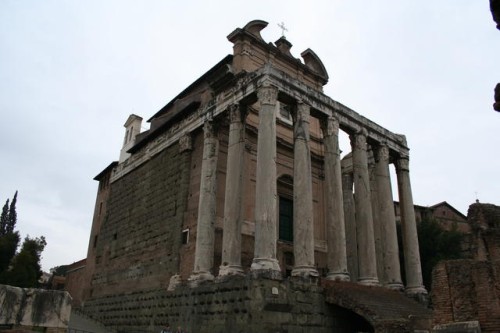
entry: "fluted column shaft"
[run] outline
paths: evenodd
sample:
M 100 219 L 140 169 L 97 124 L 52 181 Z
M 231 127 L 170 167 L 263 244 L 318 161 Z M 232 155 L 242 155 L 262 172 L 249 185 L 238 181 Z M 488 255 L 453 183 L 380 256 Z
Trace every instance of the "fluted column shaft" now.
M 277 201 L 276 168 L 276 110 L 279 105 L 277 100 L 278 90 L 270 86 L 260 88 L 257 93 L 260 104 L 258 132 L 257 153 L 256 188 L 255 219 L 255 244 L 254 257 L 251 268 L 257 275 L 261 272 L 278 278 L 281 274 L 278 262 L 276 258 L 277 246 Z
M 346 235 L 347 263 L 351 281 L 356 282 L 358 278 L 358 260 L 357 239 L 356 230 L 355 207 L 353 192 L 353 173 L 344 173 L 342 176 L 342 184 L 344 208 L 345 229 Z
M 403 288 L 400 269 L 399 254 L 394 206 L 389 168 L 389 148 L 385 145 L 380 145 L 376 152 L 375 176 L 378 192 L 378 196 L 379 214 L 383 260 L 384 282 L 387 287 L 398 290 Z
M 298 276 L 307 277 L 311 276 L 316 277 L 318 273 L 314 265 L 314 243 L 313 220 L 312 182 L 311 167 L 311 161 L 309 143 L 309 121 L 310 113 L 309 106 L 300 101 L 297 106 L 297 110 L 294 125 L 294 192 L 293 219 L 294 258 L 295 262 L 294 268 L 291 272 L 292 276 Z
M 200 191 L 199 198 L 197 228 L 194 268 L 193 274 L 190 280 L 195 282 L 199 280 L 213 280 L 213 276 L 212 272 L 214 260 L 214 246 L 216 214 L 216 184 L 217 164 L 219 144 L 217 135 L 214 128 L 212 121 L 206 121 L 204 125 L 204 137 L 203 156 L 201 168 Z
M 325 195 L 326 203 L 326 214 L 325 214 L 327 233 L 327 261 L 328 273 L 326 278 L 331 280 L 350 281 L 347 265 L 346 240 L 344 213 L 344 206 L 342 185 L 341 165 L 339 143 L 339 123 L 337 119 L 330 117 L 323 123 L 323 132 L 325 152 L 324 165 L 326 191 Z
M 219 271 L 219 276 L 235 274 L 243 274 L 243 270 L 241 266 L 241 232 L 243 216 L 243 185 L 245 138 L 244 113 L 240 108 L 240 105 L 235 104 L 230 106 L 228 109 L 230 123 L 229 131 L 227 161 L 224 210 L 223 234 L 222 257 L 222 262 Z
M 415 214 L 409 172 L 409 161 L 408 157 L 400 157 L 397 161 L 396 167 L 401 216 L 401 220 L 404 256 L 405 260 L 406 284 L 405 292 L 409 294 L 423 294 L 427 293 L 423 284 L 417 231 Z
M 354 140 L 350 139 L 353 146 L 353 165 L 356 214 L 357 240 L 358 244 L 359 274 L 358 283 L 366 285 L 378 285 L 373 223 L 372 208 L 370 196 L 370 183 L 368 169 L 366 135 L 366 130 L 362 130 L 354 135 Z

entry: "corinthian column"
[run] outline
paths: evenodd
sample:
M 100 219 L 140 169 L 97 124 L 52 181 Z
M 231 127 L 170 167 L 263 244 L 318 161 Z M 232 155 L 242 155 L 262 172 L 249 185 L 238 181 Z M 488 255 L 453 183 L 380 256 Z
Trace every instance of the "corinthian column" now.
M 339 123 L 337 119 L 330 117 L 323 124 L 323 132 L 325 151 L 324 163 L 325 177 L 325 184 L 326 214 L 325 214 L 327 233 L 327 261 L 328 273 L 326 278 L 330 280 L 349 281 L 350 279 L 347 266 L 346 243 L 346 239 L 344 215 L 344 206 L 342 186 L 341 164 L 338 138 L 339 132 Z
M 381 144 L 376 152 L 375 176 L 378 192 L 379 218 L 380 224 L 381 241 L 383 260 L 384 282 L 388 288 L 401 290 L 403 286 L 401 279 L 398 244 L 397 237 L 396 222 L 394 210 L 394 206 L 389 168 L 389 149 L 385 144 Z
M 350 171 L 342 174 L 342 184 L 343 194 L 344 210 L 345 228 L 346 238 L 347 258 L 348 272 L 349 272 L 351 281 L 356 282 L 358 279 L 358 260 L 357 239 L 356 230 L 355 207 L 353 192 L 353 175 Z
M 214 232 L 216 216 L 216 176 L 217 168 L 218 148 L 219 142 L 215 132 L 213 123 L 210 121 L 206 121 L 204 127 L 204 135 L 203 158 L 201 168 L 201 172 L 200 189 L 198 211 L 197 230 L 195 254 L 195 260 L 193 273 L 189 280 L 195 285 L 201 280 L 211 280 L 215 279 L 212 273 L 214 256 Z
M 367 149 L 367 145 L 366 140 L 367 132 L 363 129 L 350 138 L 353 146 L 353 165 L 356 217 L 359 269 L 358 283 L 366 285 L 378 285 L 375 247 L 373 221 L 372 208 L 370 196 L 370 183 L 368 170 Z
M 254 257 L 251 269 L 256 276 L 260 275 L 275 278 L 280 278 L 281 274 L 279 264 L 276 258 L 277 246 L 277 204 L 276 171 L 276 110 L 279 105 L 277 99 L 278 90 L 273 87 L 267 86 L 260 88 L 257 94 L 260 104 L 258 132 L 257 155 L 256 186 L 255 221 L 255 244 Z
M 294 242 L 294 254 L 295 264 L 294 268 L 291 272 L 292 276 L 311 277 L 317 277 L 318 273 L 314 265 L 314 243 L 313 220 L 312 184 L 311 173 L 311 161 L 309 145 L 309 121 L 310 111 L 308 106 L 302 102 L 298 102 L 294 126 L 294 194 L 293 217 L 294 230 L 293 234 Z
M 222 262 L 219 271 L 219 276 L 235 274 L 243 274 L 243 270 L 241 266 L 241 234 L 243 203 L 242 199 L 243 191 L 244 157 L 245 139 L 244 116 L 239 105 L 230 105 L 228 111 L 230 120 L 228 146 L 226 176 L 226 182 L 224 212 L 223 233 Z
M 417 231 L 415 215 L 413 200 L 409 174 L 409 157 L 400 157 L 397 161 L 396 167 L 398 184 L 399 198 L 400 203 L 403 246 L 405 263 L 406 281 L 406 287 L 405 292 L 410 295 L 423 294 L 427 293 L 423 284 Z

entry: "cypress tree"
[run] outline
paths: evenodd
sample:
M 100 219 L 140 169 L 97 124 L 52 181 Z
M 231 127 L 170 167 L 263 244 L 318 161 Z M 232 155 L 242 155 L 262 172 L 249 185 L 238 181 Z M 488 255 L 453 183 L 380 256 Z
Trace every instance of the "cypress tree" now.
M 18 192 L 16 191 L 12 201 L 10 205 L 8 216 L 7 226 L 6 231 L 8 233 L 12 233 L 14 230 L 15 226 L 17 222 L 17 215 L 16 208 L 17 196 Z
M 6 234 L 7 227 L 9 216 L 9 199 L 7 199 L 5 204 L 3 207 L 2 212 L 0 216 L 0 236 L 2 236 Z

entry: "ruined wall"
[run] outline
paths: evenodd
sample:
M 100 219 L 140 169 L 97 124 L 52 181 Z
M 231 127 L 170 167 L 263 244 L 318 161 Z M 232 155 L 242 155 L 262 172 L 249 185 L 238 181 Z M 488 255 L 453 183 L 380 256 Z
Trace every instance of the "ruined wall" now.
M 485 261 L 467 260 L 454 260 L 439 263 L 434 269 L 433 274 L 432 297 L 432 303 L 434 310 L 434 324 L 444 324 L 452 322 L 479 321 L 482 332 L 500 332 L 500 266 L 499 262 L 493 263 Z
M 86 314 L 108 326 L 116 327 L 119 332 L 159 331 L 167 322 L 173 327 L 181 326 L 189 332 L 209 333 L 243 332 L 249 333 L 266 332 L 325 332 L 352 332 L 357 322 L 356 315 L 344 309 L 327 305 L 322 288 L 315 285 L 288 281 L 284 282 L 268 280 L 253 280 L 249 278 L 238 278 L 221 283 L 210 283 L 194 289 L 180 288 L 172 292 L 161 290 L 145 292 L 135 292 L 126 294 L 109 296 L 86 303 L 84 310 Z
M 0 285 L 0 326 L 5 327 L 10 327 L 18 331 L 28 331 L 33 328 L 38 330 L 41 328 L 48 332 L 61 333 L 66 332 L 71 311 L 71 298 L 67 292 L 26 288 L 21 288 L 4 285 Z
M 92 281 L 91 297 L 109 294 L 119 294 L 131 289 L 136 290 L 167 287 L 170 276 L 179 271 L 179 250 L 181 242 L 181 232 L 186 206 L 188 190 L 190 151 L 180 152 L 179 146 L 175 144 L 154 156 L 146 163 L 111 184 L 106 215 L 102 224 L 96 247 L 96 266 Z
M 445 261 L 438 264 L 433 271 L 432 301 L 434 309 L 434 318 L 435 324 L 444 324 L 456 322 L 479 321 L 482 332 L 500 332 L 500 326 L 500 206 L 476 203 L 469 206 L 468 221 L 472 228 L 471 253 L 472 260 L 459 260 Z

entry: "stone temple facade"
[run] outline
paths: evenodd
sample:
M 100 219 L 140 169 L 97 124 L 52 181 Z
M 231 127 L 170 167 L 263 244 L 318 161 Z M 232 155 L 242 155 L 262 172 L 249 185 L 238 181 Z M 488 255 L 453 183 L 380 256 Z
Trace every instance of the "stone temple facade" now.
M 227 38 L 233 45 L 233 54 L 225 57 L 150 118 L 150 129 L 141 132 L 142 117 L 131 115 L 125 124 L 126 133 L 119 161 L 112 163 L 95 178 L 99 183 L 84 280 L 82 311 L 121 331 L 157 330 L 168 322 L 198 332 L 301 332 L 412 331 L 428 324 L 428 312 L 423 306 L 404 295 L 423 300 L 427 293 L 422 282 L 416 225 L 409 170 L 409 149 L 404 135 L 393 133 L 325 95 L 322 88 L 330 79 L 319 57 L 310 48 L 301 53 L 302 61 L 290 54 L 292 44 L 282 36 L 273 44 L 264 41 L 259 32 L 268 24 L 258 19 L 230 33 Z M 396 168 L 406 281 L 402 281 L 390 171 L 391 164 Z M 339 146 L 339 131 L 349 134 L 352 150 L 341 162 Z

